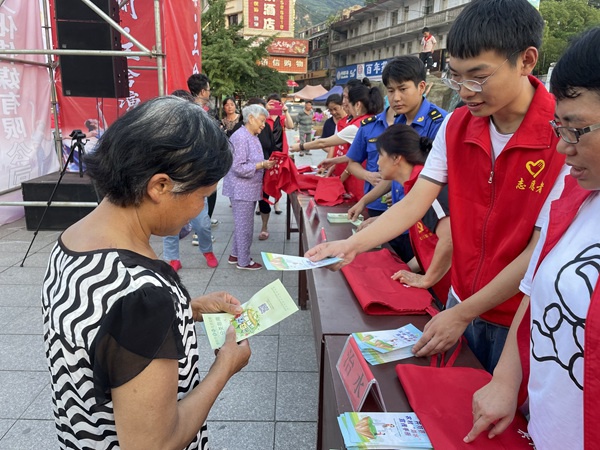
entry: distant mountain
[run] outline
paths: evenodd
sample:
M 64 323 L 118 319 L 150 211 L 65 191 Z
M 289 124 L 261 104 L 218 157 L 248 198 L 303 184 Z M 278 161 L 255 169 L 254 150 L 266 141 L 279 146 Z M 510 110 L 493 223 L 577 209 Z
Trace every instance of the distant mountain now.
M 296 0 L 295 11 L 295 30 L 298 31 L 309 26 L 316 25 L 326 20 L 331 16 L 340 12 L 344 9 L 354 5 L 364 5 L 364 0 Z

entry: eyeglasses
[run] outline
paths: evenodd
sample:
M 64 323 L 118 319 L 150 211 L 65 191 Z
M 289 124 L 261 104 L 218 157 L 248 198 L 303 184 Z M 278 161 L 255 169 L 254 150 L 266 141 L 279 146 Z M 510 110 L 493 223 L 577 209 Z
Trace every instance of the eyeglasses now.
M 577 144 L 579 141 L 581 136 L 595 130 L 600 129 L 600 123 L 588 126 L 589 127 L 579 128 L 567 127 L 559 125 L 554 119 L 550 123 L 557 137 L 561 138 L 564 141 L 569 144 Z
M 460 91 L 462 85 L 469 90 L 473 92 L 482 92 L 484 84 L 508 61 L 508 58 L 500 65 L 487 77 L 481 82 L 474 80 L 467 80 L 460 82 L 453 80 L 449 72 L 443 77 L 441 79 L 444 84 L 451 89 L 456 91 Z

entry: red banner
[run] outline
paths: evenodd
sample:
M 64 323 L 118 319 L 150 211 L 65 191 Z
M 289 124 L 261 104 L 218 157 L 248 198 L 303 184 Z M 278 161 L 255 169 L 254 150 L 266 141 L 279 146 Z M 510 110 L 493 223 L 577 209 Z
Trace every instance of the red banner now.
M 271 55 L 280 55 L 303 56 L 308 56 L 308 40 L 297 39 L 289 38 L 276 38 L 267 48 L 267 52 Z
M 22 182 L 58 170 L 58 161 L 53 145 L 50 124 L 50 90 L 48 68 L 43 66 L 0 61 L 0 191 L 19 186 Z M 6 0 L 0 7 L 0 48 L 8 49 L 43 48 L 40 7 L 39 1 Z M 15 55 L 14 58 L 43 64 L 48 61 L 44 55 Z M 4 219 L 0 217 L 0 223 L 4 223 Z M 2 215 L 5 208 L 0 208 Z
M 286 73 L 299 74 L 307 72 L 307 58 L 305 57 L 270 56 L 261 59 L 260 65 L 266 66 L 282 73 Z
M 290 26 L 290 4 L 289 0 L 247 0 L 248 2 L 246 19 L 248 28 L 265 31 L 267 35 L 271 32 L 284 32 L 291 31 Z
M 59 73 L 57 73 L 57 86 L 59 97 L 61 130 L 63 138 L 63 152 L 65 159 L 70 150 L 70 133 L 75 129 L 81 129 L 87 136 L 88 142 L 85 147 L 85 151 L 91 151 L 106 128 L 117 118 L 142 102 L 158 95 L 158 77 L 156 60 L 148 57 L 130 56 L 127 60 L 130 95 L 126 98 L 114 99 L 102 99 L 62 96 Z M 163 51 L 166 55 L 165 66 L 165 92 L 169 93 L 176 89 L 187 89 L 187 77 L 201 70 L 200 43 L 200 3 L 196 0 L 162 0 L 161 20 Z M 153 2 L 131 0 L 121 8 L 120 14 L 121 26 L 147 48 L 151 49 L 156 46 Z M 122 46 L 124 51 L 140 51 L 133 43 L 122 35 Z M 78 161 L 70 165 L 69 170 L 78 171 Z M 54 29 L 55 46 L 57 42 Z

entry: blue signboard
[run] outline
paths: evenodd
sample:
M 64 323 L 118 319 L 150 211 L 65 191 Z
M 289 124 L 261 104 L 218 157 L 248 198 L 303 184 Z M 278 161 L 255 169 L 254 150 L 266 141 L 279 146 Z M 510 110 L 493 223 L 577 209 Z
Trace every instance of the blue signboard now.
M 336 69 L 336 84 L 344 84 L 348 82 L 348 80 L 356 78 L 360 80 L 365 77 L 366 77 L 374 81 L 380 81 L 384 67 L 387 63 L 387 60 L 379 60 L 370 62 L 355 64 Z
M 346 84 L 350 80 L 356 78 L 357 65 L 348 65 L 350 66 L 345 66 L 341 68 L 336 69 L 336 84 Z

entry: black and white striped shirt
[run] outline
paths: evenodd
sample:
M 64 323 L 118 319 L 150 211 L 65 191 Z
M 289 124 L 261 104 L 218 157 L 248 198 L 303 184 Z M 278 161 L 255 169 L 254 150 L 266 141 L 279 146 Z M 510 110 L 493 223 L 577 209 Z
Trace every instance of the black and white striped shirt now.
M 177 359 L 179 364 L 178 399 L 182 399 L 199 383 L 197 341 L 189 296 L 175 272 L 164 262 L 150 259 L 130 251 L 109 249 L 89 252 L 74 252 L 67 249 L 60 239 L 51 253 L 42 291 L 45 349 L 52 381 L 54 415 L 61 448 L 94 449 L 114 449 L 119 448 L 110 393 L 110 389 L 122 385 L 136 376 L 155 358 Z M 186 449 L 208 449 L 206 424 Z

